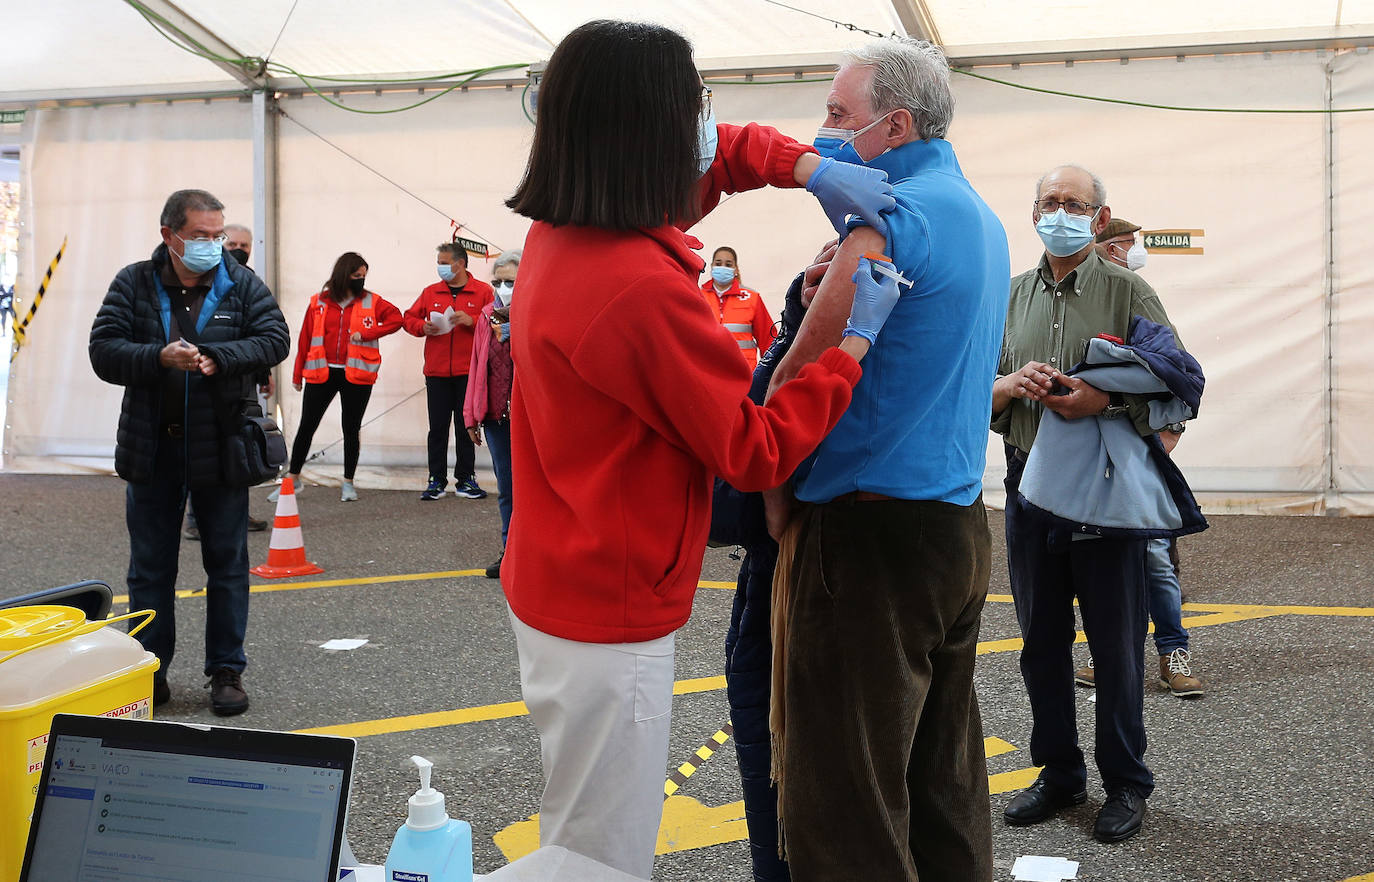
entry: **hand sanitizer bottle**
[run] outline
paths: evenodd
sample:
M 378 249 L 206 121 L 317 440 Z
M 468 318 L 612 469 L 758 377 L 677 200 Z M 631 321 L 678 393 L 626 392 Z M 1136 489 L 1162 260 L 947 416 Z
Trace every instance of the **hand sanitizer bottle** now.
M 473 882 L 472 827 L 467 822 L 449 818 L 446 813 L 444 794 L 430 787 L 432 763 L 421 756 L 412 756 L 411 760 L 419 768 L 421 787 L 410 797 L 408 819 L 398 830 L 386 859 L 384 878 L 387 882 Z

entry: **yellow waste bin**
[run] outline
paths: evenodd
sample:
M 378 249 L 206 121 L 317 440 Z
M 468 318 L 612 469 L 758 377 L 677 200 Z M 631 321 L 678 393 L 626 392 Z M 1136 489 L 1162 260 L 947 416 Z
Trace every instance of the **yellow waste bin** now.
M 133 629 L 135 633 L 153 618 L 152 610 L 130 613 L 100 622 L 88 622 L 81 611 L 63 606 L 27 606 L 0 611 L 0 771 L 0 882 L 18 880 L 52 719 L 58 713 L 150 719 L 153 676 L 159 666 L 158 659 L 129 635 L 108 625 L 140 616 L 145 620 Z

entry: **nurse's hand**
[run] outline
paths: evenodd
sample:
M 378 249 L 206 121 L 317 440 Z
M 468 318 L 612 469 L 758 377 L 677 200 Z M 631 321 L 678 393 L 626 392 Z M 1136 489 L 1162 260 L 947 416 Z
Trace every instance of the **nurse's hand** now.
M 805 186 L 819 201 L 832 226 L 842 238 L 847 234 L 846 218 L 850 215 L 857 215 L 881 235 L 887 236 L 889 230 L 881 213 L 895 208 L 895 202 L 886 172 L 864 166 L 840 162 L 826 156 L 808 179 Z
M 854 298 L 850 316 L 843 333 L 843 337 L 860 336 L 871 345 L 876 343 L 878 334 L 898 301 L 900 294 L 898 280 L 884 275 L 874 276 L 870 259 L 861 256 L 852 280 L 855 284 Z

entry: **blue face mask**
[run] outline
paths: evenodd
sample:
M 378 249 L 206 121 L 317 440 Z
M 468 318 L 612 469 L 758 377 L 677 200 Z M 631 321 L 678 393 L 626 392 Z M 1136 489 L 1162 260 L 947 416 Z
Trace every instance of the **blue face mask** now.
M 218 266 L 222 259 L 222 242 L 218 240 L 205 239 L 185 240 L 181 236 L 176 237 L 183 242 L 184 252 L 179 259 L 188 270 L 197 274 L 202 274 L 208 272 Z
M 857 130 L 826 127 L 819 128 L 813 145 L 821 156 L 835 159 L 837 161 L 862 165 L 868 162 L 860 157 L 853 145 L 856 138 L 886 119 L 886 113 L 873 122 Z
M 449 282 L 454 278 L 455 274 L 452 268 L 449 264 L 438 264 L 437 267 L 438 274 L 442 281 Z
M 1077 253 L 1089 245 L 1094 237 L 1090 226 L 1097 215 L 1070 215 L 1062 207 L 1053 214 L 1043 215 L 1036 224 L 1036 230 L 1049 253 L 1056 257 L 1067 257 Z
M 713 266 L 710 271 L 711 277 L 716 284 L 722 287 L 727 287 L 732 283 L 735 277 L 735 269 L 724 266 Z
M 704 176 L 709 170 L 715 158 L 718 144 L 717 122 L 712 105 L 703 116 L 699 125 L 697 154 L 698 158 L 698 177 Z

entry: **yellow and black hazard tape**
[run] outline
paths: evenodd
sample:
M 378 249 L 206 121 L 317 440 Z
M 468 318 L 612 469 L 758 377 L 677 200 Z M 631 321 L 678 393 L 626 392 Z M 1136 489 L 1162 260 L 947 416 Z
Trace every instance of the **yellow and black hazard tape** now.
M 14 351 L 12 355 L 12 360 L 26 340 L 25 330 L 34 317 L 41 303 L 48 286 L 59 263 L 64 255 L 68 240 L 65 236 L 63 242 L 56 255 L 50 263 L 42 281 L 22 321 L 15 322 L 13 335 L 14 341 Z
M 695 751 L 692 758 L 683 763 L 669 775 L 664 788 L 665 800 L 675 794 L 696 771 L 733 735 L 733 725 L 727 723 Z

